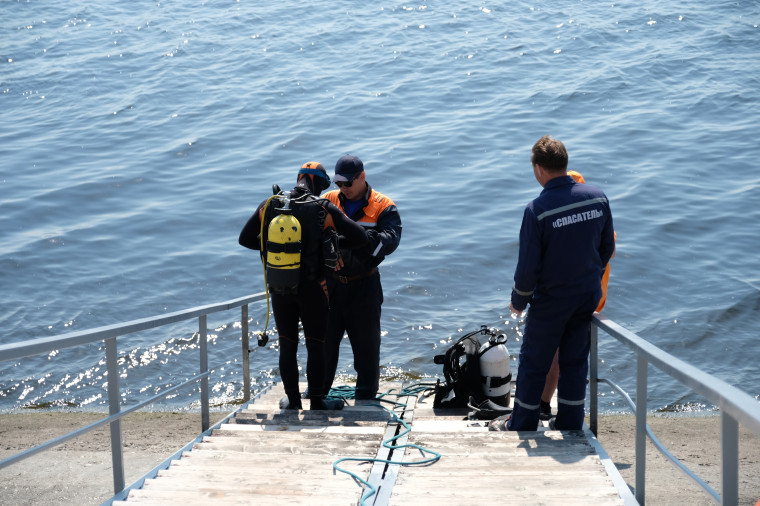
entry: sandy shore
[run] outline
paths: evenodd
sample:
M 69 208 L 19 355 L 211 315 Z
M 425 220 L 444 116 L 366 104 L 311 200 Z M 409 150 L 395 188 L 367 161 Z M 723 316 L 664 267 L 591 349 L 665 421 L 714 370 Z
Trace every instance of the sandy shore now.
M 99 504 L 113 496 L 108 429 L 103 428 L 57 448 L 34 456 L 0 471 L 0 505 L 64 504 L 69 505 Z M 200 431 L 200 413 L 155 412 L 130 414 L 123 422 L 123 435 L 126 483 L 131 484 L 196 437 Z M 656 435 L 680 459 L 712 487 L 720 492 L 720 418 L 715 416 L 704 418 L 673 418 L 649 417 L 649 423 Z M 0 458 L 4 458 L 100 419 L 101 414 L 36 412 L 0 416 Z M 710 497 L 660 454 L 652 445 L 648 443 L 646 497 L 650 505 L 688 504 L 692 506 L 714 504 Z M 600 418 L 599 439 L 631 489 L 635 483 L 634 434 L 635 421 L 632 415 L 611 415 Z M 739 454 L 740 504 L 754 506 L 760 499 L 760 439 L 740 427 Z M 211 425 L 224 417 L 226 413 L 211 413 Z
M 693 472 L 719 493 L 721 492 L 720 476 L 721 472 L 720 416 L 679 418 L 649 416 L 647 423 L 663 445 Z M 712 498 L 659 452 L 652 443 L 647 442 L 647 462 L 646 503 L 652 505 L 714 505 Z M 632 491 L 635 484 L 635 418 L 631 415 L 600 416 L 598 439 Z M 739 434 L 739 505 L 755 506 L 760 500 L 760 438 L 740 426 Z

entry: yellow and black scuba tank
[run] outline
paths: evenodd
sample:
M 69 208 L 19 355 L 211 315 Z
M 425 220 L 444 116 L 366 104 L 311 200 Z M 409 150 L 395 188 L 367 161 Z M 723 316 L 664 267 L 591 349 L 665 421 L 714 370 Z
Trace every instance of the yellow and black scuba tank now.
M 300 222 L 293 213 L 288 196 L 284 196 L 284 205 L 273 208 L 274 216 L 267 227 L 266 256 L 265 261 L 266 279 L 270 292 L 281 294 L 296 293 L 298 287 L 300 276 L 302 245 L 302 228 Z

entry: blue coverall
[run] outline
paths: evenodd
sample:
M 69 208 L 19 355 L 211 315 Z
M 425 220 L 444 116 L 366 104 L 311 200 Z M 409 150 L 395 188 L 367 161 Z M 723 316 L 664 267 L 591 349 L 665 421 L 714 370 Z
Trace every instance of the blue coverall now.
M 540 195 L 526 206 L 520 233 L 519 257 L 511 297 L 512 306 L 520 312 L 530 303 L 520 353 L 513 414 L 507 426 L 508 430 L 537 430 L 541 395 L 555 351 L 559 348 L 560 375 L 558 389 L 558 410 L 554 428 L 561 430 L 580 430 L 583 424 L 589 347 L 589 328 L 592 315 L 601 297 L 600 283 L 603 271 L 615 248 L 612 214 L 606 195 L 594 186 L 576 183 L 571 176 L 560 176 L 548 181 Z

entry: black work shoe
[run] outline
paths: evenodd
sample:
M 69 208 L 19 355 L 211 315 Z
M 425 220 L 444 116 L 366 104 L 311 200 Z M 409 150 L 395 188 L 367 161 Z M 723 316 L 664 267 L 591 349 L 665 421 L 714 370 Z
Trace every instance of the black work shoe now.
M 511 415 L 504 415 L 499 417 L 492 420 L 488 425 L 488 431 L 507 431 L 509 430 L 507 426 L 511 418 Z
M 343 409 L 344 404 L 341 399 L 328 399 L 323 397 L 311 399 L 310 410 L 339 410 Z
M 300 399 L 301 398 L 291 399 L 287 396 L 285 396 L 280 399 L 279 404 L 280 409 L 289 410 L 298 410 L 302 409 L 302 405 Z
M 550 403 L 540 400 L 540 407 L 539 420 L 550 420 L 553 416 L 551 409 Z

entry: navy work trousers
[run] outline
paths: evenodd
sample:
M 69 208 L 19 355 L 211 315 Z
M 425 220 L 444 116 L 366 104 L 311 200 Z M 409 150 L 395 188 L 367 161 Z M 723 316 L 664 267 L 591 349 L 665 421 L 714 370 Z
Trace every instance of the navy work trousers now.
M 334 278 L 328 278 L 328 286 L 330 310 L 325 343 L 326 369 L 324 392 L 328 394 L 336 375 L 340 347 L 344 334 L 347 333 L 352 348 L 357 379 L 355 395 L 356 399 L 375 399 L 379 387 L 381 330 L 380 325 L 381 308 L 383 296 L 379 272 L 368 277 L 344 283 Z
M 601 296 L 601 288 L 595 291 L 578 296 L 560 298 L 543 295 L 534 297 L 527 315 L 523 341 L 520 351 L 513 412 L 508 425 L 509 430 L 536 431 L 538 426 L 541 396 L 555 352 L 559 347 L 559 360 L 560 374 L 557 392 L 558 400 L 558 410 L 554 425 L 557 430 L 581 430 L 583 424 L 590 338 L 589 334 L 591 318 Z

